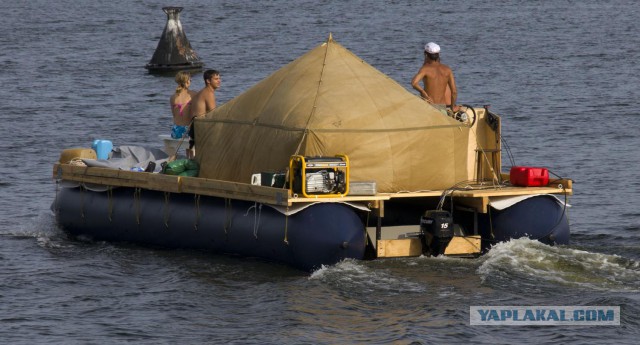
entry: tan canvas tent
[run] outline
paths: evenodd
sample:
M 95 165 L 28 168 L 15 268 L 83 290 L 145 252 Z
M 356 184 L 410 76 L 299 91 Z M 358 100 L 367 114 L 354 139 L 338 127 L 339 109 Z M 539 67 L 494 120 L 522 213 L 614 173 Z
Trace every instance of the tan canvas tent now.
M 371 66 L 329 37 L 327 41 L 280 69 L 245 92 L 195 122 L 197 160 L 200 164 L 200 177 L 248 183 L 254 173 L 270 171 L 283 171 L 287 168 L 291 155 L 319 156 L 348 155 L 351 165 L 351 181 L 376 181 L 378 192 L 414 191 L 443 189 L 470 178 L 473 161 L 470 156 L 469 128 L 440 112 L 396 82 Z

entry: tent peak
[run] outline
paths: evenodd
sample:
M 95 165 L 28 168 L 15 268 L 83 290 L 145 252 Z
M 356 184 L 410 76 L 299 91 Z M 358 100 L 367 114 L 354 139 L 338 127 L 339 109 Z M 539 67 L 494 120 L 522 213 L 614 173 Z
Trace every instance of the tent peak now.
M 327 42 L 332 42 L 333 40 L 332 34 L 330 31 L 329 36 Z

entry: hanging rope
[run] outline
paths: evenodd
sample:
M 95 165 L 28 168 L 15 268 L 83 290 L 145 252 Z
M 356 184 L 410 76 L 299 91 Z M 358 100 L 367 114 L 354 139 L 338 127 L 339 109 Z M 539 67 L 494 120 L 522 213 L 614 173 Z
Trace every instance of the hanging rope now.
M 327 58 L 329 49 L 329 45 L 333 43 L 331 35 L 327 41 L 323 58 L 322 68 L 319 76 L 317 86 L 311 111 L 307 119 L 304 129 L 303 135 L 298 144 L 296 150 L 294 154 L 298 155 L 308 133 L 308 127 L 311 120 L 314 116 L 316 112 L 318 99 L 320 94 L 320 89 L 322 85 L 325 69 L 327 62 Z
M 114 202 L 113 201 L 113 188 L 112 186 L 108 186 L 107 188 L 108 202 L 108 218 L 111 223 L 112 221 L 112 215 Z
M 370 214 L 371 216 L 371 211 L 370 209 L 367 213 L 365 225 L 365 246 L 369 244 L 369 236 L 367 236 L 367 228 L 369 224 Z M 369 205 L 370 207 L 370 204 Z
M 56 179 L 55 184 L 55 196 L 53 206 L 54 204 L 54 211 L 57 217 L 59 210 L 59 204 L 58 200 L 59 196 L 58 196 L 60 185 L 59 187 L 60 182 L 61 181 Z
M 255 239 L 258 239 L 257 233 L 259 228 L 260 221 L 261 215 L 262 203 L 261 205 L 260 203 L 258 207 L 256 202 L 256 208 L 254 211 L 254 232 L 253 232 Z
M 202 197 L 198 194 L 194 194 L 195 208 L 195 220 L 194 227 L 195 231 L 198 231 L 198 224 L 200 216 L 200 197 Z
M 163 214 L 163 218 L 165 226 L 168 230 L 169 226 L 169 217 L 170 219 L 169 207 L 170 193 L 168 192 L 164 192 L 164 199 Z
M 489 214 L 488 220 L 489 218 L 490 232 L 491 240 L 495 240 L 494 230 L 493 227 L 492 220 L 491 207 L 488 207 L 488 216 Z
M 254 217 L 253 234 L 256 240 L 258 238 L 257 234 L 260 222 L 261 212 L 262 207 L 263 205 L 256 202 L 254 202 L 254 205 L 249 207 L 244 215 L 244 218 L 248 216 L 250 211 L 253 210 L 254 212 Z
M 81 214 L 81 218 L 83 219 L 85 218 L 84 209 L 84 204 L 85 194 L 84 196 L 85 190 L 84 185 L 81 185 L 80 188 L 81 194 L 81 210 L 80 208 Z
M 288 236 L 288 215 L 285 215 L 285 220 L 284 243 L 287 245 L 289 245 Z M 287 210 L 288 212 L 288 207 Z
M 228 230 L 229 230 L 232 224 L 231 212 L 232 210 L 231 199 L 225 198 L 225 221 L 224 228 L 225 234 L 228 234 Z
M 134 204 L 136 219 L 137 224 L 140 225 L 140 207 L 141 189 L 137 186 L 134 190 Z
M 297 147 L 296 148 L 294 155 L 299 155 L 300 150 L 308 133 L 308 129 L 306 129 L 303 131 L 303 135 L 299 142 Z

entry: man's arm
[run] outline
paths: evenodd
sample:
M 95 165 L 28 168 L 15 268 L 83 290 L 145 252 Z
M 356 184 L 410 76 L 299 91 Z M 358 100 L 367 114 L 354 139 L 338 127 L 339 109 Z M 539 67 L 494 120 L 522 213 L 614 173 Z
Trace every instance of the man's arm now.
M 427 101 L 427 102 L 432 103 L 432 100 L 427 93 L 420 85 L 420 81 L 424 79 L 425 75 L 423 71 L 422 72 L 422 68 L 413 78 L 411 82 L 412 87 L 420 93 L 421 97 Z
M 207 98 L 206 101 L 206 113 L 208 113 L 212 111 L 216 108 L 216 102 L 215 95 L 214 93 L 210 93 Z
M 212 106 L 211 111 L 213 111 L 216 107 L 216 100 L 215 93 L 213 93 L 212 96 Z
M 457 95 L 457 90 L 453 73 L 451 70 L 450 75 L 450 76 L 448 80 L 448 84 L 451 92 L 451 108 L 455 111 L 456 111 L 460 108 L 456 105 Z

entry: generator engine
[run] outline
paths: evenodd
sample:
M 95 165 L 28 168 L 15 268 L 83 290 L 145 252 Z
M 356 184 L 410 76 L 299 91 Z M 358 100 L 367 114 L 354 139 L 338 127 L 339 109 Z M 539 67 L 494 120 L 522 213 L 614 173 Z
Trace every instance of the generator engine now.
M 321 194 L 344 193 L 346 186 L 344 172 L 342 171 L 321 170 L 314 172 L 307 172 L 306 177 L 306 194 Z
M 290 187 L 294 193 L 302 194 L 306 197 L 320 197 L 343 196 L 348 193 L 349 165 L 347 156 L 343 155 L 338 155 L 334 157 L 305 157 L 296 155 L 291 157 L 290 164 Z

